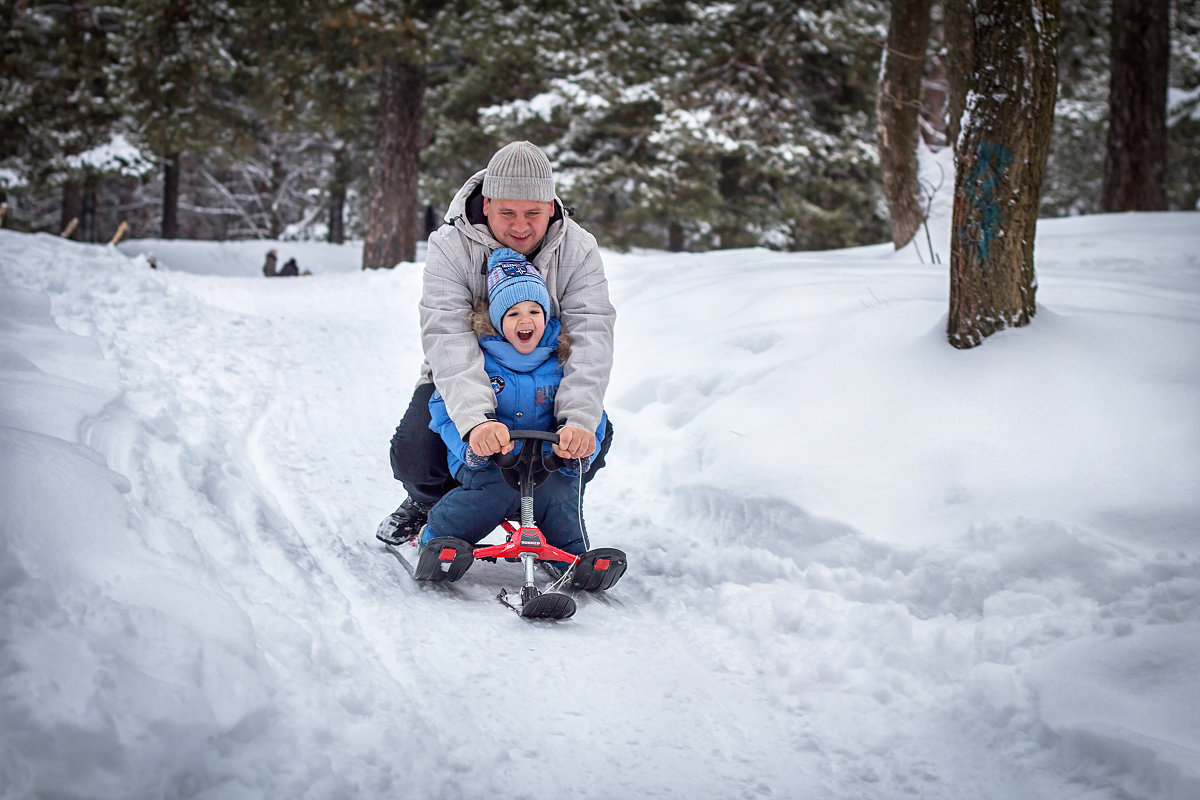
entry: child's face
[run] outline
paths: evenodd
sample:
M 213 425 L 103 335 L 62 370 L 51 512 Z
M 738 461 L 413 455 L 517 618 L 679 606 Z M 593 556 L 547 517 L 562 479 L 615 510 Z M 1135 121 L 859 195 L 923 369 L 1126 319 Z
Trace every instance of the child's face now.
M 536 348 L 541 340 L 545 327 L 544 313 L 540 304 L 533 301 L 523 301 L 507 309 L 502 319 L 502 336 L 522 354 L 528 354 Z

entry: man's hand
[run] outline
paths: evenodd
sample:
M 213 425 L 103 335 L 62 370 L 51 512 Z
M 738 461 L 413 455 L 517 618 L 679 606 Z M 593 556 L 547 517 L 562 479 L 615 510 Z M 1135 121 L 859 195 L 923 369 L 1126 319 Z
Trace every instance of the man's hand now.
M 508 429 L 503 423 L 496 421 L 488 421 L 478 425 L 469 432 L 468 443 L 474 453 L 480 456 L 487 457 L 500 453 L 509 453 L 514 446 L 510 438 Z
M 553 447 L 553 452 L 561 458 L 585 458 L 591 455 L 595 449 L 595 436 L 577 427 L 568 425 L 558 430 L 559 444 Z

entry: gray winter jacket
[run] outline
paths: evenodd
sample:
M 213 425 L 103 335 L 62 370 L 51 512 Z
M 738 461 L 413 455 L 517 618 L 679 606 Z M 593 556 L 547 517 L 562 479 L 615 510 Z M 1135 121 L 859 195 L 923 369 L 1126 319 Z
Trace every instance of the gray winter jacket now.
M 420 383 L 434 381 L 459 432 L 465 437 L 472 428 L 485 421 L 496 405 L 495 396 L 485 369 L 482 353 L 468 317 L 476 300 L 487 298 L 486 260 L 499 246 L 485 223 L 468 222 L 467 202 L 481 184 L 486 170 L 479 171 L 466 182 L 452 201 L 443 226 L 429 236 L 420 312 L 422 344 L 426 358 Z M 559 317 L 572 334 L 572 349 L 554 402 L 557 419 L 591 432 L 599 425 L 613 358 L 613 334 L 616 312 L 609 299 L 608 288 L 596 239 L 567 216 L 559 199 L 554 200 L 560 219 L 551 222 L 542 244 L 531 260 L 546 282 L 552 305 L 550 315 Z

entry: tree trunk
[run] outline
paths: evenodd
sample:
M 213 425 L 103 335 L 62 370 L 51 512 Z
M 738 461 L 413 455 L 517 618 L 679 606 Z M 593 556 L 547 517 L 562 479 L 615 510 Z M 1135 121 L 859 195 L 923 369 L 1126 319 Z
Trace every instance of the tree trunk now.
M 70 227 L 72 219 L 78 221 L 82 211 L 82 181 L 77 178 L 69 178 L 63 185 L 60 212 L 60 223 L 58 233 L 65 231 Z
M 284 222 L 280 212 L 283 198 L 282 193 L 285 180 L 285 169 L 281 158 L 276 154 L 271 159 L 270 183 L 268 193 L 269 202 L 268 209 L 268 228 L 269 238 L 275 240 L 279 239 L 283 232 Z
M 950 299 L 948 341 L 957 348 L 975 347 L 998 330 L 1029 324 L 1036 311 L 1036 282 L 1033 252 L 1042 185 L 1051 134 L 1057 82 L 1057 36 L 1060 0 L 1031 0 L 1025 4 L 1003 0 L 972 0 L 974 67 L 956 151 L 956 180 L 952 228 Z
M 967 92 L 974 65 L 974 29 L 968 0 L 945 0 L 943 7 L 943 20 L 946 55 L 948 98 L 947 141 L 951 147 L 956 147 L 960 131 L 960 125 L 966 102 Z
M 418 224 L 417 197 L 419 170 L 420 124 L 425 86 L 425 76 L 422 66 L 393 57 L 383 67 L 368 222 L 363 251 L 363 269 L 392 268 L 399 262 L 415 260 Z
M 348 161 L 344 149 L 339 148 L 334 151 L 334 162 L 330 180 L 328 209 L 329 213 L 329 222 L 328 239 L 329 243 L 342 244 L 345 240 L 344 211 L 349 180 L 348 169 Z
M 174 239 L 178 237 L 178 213 L 181 153 L 177 152 L 168 154 L 164 158 L 163 195 L 161 234 L 164 239 Z
M 682 225 L 676 221 L 672 221 L 668 223 L 668 242 L 667 249 L 671 252 L 682 252 L 684 249 L 684 230 Z
M 345 240 L 344 209 L 347 195 L 345 186 L 335 186 L 331 191 L 328 206 L 329 215 L 328 226 L 328 243 L 343 244 Z
M 1101 205 L 1104 211 L 1164 210 L 1168 208 L 1165 178 L 1167 143 L 1166 110 L 1169 50 L 1169 0 L 1113 0 L 1111 31 L 1111 76 L 1109 106 L 1110 118 Z
M 89 182 L 85 187 L 83 193 L 80 214 L 80 241 L 89 242 L 95 242 L 100 240 L 97 232 L 96 221 L 97 191 L 93 183 Z
M 884 51 L 877 102 L 877 135 L 884 193 L 888 208 L 894 246 L 898 250 L 910 242 L 924 220 L 924 213 L 920 197 L 916 151 L 918 140 L 918 119 L 925 51 L 929 35 L 931 0 L 894 0 L 892 8 L 887 45 Z

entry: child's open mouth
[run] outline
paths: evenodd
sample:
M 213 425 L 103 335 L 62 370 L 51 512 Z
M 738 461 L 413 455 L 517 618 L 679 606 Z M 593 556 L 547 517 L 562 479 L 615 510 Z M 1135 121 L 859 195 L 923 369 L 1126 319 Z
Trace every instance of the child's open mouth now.
M 532 339 L 533 331 L 517 331 L 516 334 L 519 340 L 523 342 L 526 342 Z

